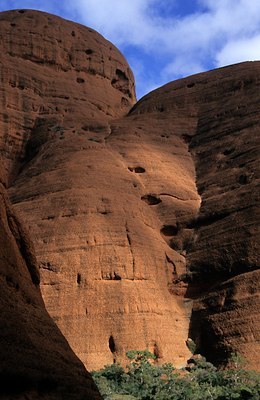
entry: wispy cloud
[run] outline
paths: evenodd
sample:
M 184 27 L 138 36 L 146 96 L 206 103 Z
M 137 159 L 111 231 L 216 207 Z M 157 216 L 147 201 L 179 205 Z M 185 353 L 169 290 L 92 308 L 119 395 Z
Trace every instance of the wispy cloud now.
M 260 34 L 249 38 L 243 39 L 239 39 L 228 42 L 218 53 L 216 57 L 216 65 L 219 66 L 226 65 L 239 62 L 242 60 L 248 60 L 252 61 L 256 60 L 260 60 Z
M 38 1 L 26 0 L 18 1 L 4 1 L 0 3 L 0 9 L 11 7 L 22 8 L 36 8 L 58 14 L 67 18 L 76 20 L 97 30 L 121 49 L 128 58 L 137 78 L 137 88 L 140 87 L 139 94 L 173 79 L 216 67 L 247 60 L 260 59 L 260 0 L 192 0 L 196 5 L 189 14 L 189 5 L 186 6 L 187 11 L 179 14 L 177 5 L 181 3 L 185 5 L 191 3 L 184 0 L 113 0 L 67 0 L 63 2 L 47 0 Z

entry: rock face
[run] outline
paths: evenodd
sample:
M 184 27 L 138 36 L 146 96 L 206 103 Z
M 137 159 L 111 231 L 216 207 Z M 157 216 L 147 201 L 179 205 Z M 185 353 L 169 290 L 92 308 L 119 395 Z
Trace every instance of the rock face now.
M 0 372 L 1 384 L 0 395 L 1 399 L 36 399 L 40 398 L 47 399 L 101 399 L 91 378 L 70 348 L 67 342 L 46 311 L 39 289 L 39 273 L 32 245 L 25 231 L 11 208 L 2 185 L 0 185 L 0 233 L 1 237 L 0 256 L 1 275 L 0 280 L 1 293 L 0 304 Z
M 16 210 L 25 220 L 34 243 L 41 274 L 41 289 L 47 309 L 75 352 L 88 368 L 93 369 L 115 361 L 123 361 L 126 350 L 147 348 L 158 356 L 160 361 L 171 361 L 177 366 L 184 366 L 190 354 L 185 342 L 190 335 L 195 339 L 199 348 L 208 358 L 221 362 L 226 360 L 230 351 L 239 351 L 247 357 L 252 366 L 257 367 L 257 334 L 253 329 L 258 311 L 256 274 L 259 246 L 256 229 L 257 139 L 260 63 L 246 63 L 194 76 L 171 83 L 147 95 L 128 112 L 135 101 L 133 77 L 128 65 L 121 55 L 113 46 L 94 31 L 43 13 L 21 10 L 0 14 L 0 32 L 10 31 L 10 35 L 2 35 L 2 55 L 6 62 L 1 64 L 3 80 L 0 98 L 3 112 L 2 181 L 9 185 L 8 193 Z
M 173 115 L 173 110 L 189 119 L 196 119 L 195 129 L 187 131 L 182 130 L 182 137 L 188 144 L 188 148 L 193 157 L 196 173 L 196 184 L 201 198 L 201 202 L 196 218 L 181 226 L 180 232 L 190 228 L 193 232 L 190 240 L 179 242 L 178 233 L 174 236 L 170 244 L 175 250 L 186 250 L 187 272 L 183 279 L 189 281 L 185 297 L 195 299 L 190 326 L 190 335 L 196 342 L 200 351 L 211 361 L 222 362 L 234 351 L 239 351 L 248 359 L 251 366 L 259 370 L 259 312 L 259 148 L 259 139 L 258 126 L 260 117 L 258 88 L 260 84 L 260 62 L 240 64 L 198 75 L 166 85 L 142 99 L 132 113 L 153 114 L 162 109 L 166 119 Z M 182 285 L 182 277 L 177 285 Z M 177 115 L 173 124 L 179 119 Z
M 29 160 L 43 143 L 52 137 L 59 137 L 63 135 L 65 126 L 67 131 L 75 130 L 77 136 L 90 129 L 92 119 L 99 120 L 103 123 L 107 120 L 123 114 L 135 100 L 133 76 L 123 57 L 113 45 L 107 41 L 96 32 L 83 26 L 69 22 L 48 14 L 25 10 L 0 13 L 1 35 L 0 49 L 2 56 L 1 69 L 1 135 L 0 150 L 3 155 L 1 173 L 5 182 L 13 178 L 24 163 L 24 157 Z M 39 134 L 42 125 L 48 123 L 52 128 L 47 135 Z M 34 147 L 27 148 L 28 139 L 35 138 Z

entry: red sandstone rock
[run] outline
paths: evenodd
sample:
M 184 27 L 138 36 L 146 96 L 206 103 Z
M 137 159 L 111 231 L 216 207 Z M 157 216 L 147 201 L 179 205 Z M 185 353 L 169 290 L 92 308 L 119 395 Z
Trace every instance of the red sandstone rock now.
M 254 369 L 259 370 L 259 330 L 258 326 L 259 316 L 259 271 L 255 271 L 243 273 L 222 283 L 200 298 L 194 303 L 192 325 L 191 324 L 192 333 L 197 342 L 212 361 L 222 363 L 232 352 L 237 351 L 242 354 L 247 362 L 246 366 Z
M 0 395 L 1 399 L 71 399 L 96 399 L 100 398 L 93 382 L 81 363 L 73 353 L 65 339 L 46 311 L 42 300 L 39 288 L 39 274 L 32 245 L 27 234 L 18 220 L 8 202 L 2 185 L 0 185 L 0 233 L 1 237 L 0 256 L 0 265 L 1 269 L 0 282 L 1 291 L 0 304 L 0 376 L 1 382 Z
M 0 67 L 1 90 L 0 94 L 1 102 L 1 135 L 0 150 L 2 154 L 3 167 L 1 171 L 2 181 L 6 182 L 16 174 L 23 163 L 28 139 L 36 135 L 33 151 L 37 151 L 38 146 L 44 143 L 47 137 L 39 133 L 39 126 L 46 121 L 52 128 L 48 134 L 48 138 L 62 136 L 65 127 L 67 131 L 75 130 L 76 137 L 91 130 L 92 125 L 90 121 L 94 120 L 97 127 L 99 119 L 102 127 L 107 120 L 125 114 L 135 100 L 133 75 L 128 65 L 123 57 L 113 45 L 96 32 L 81 25 L 70 22 L 49 14 L 26 10 L 18 10 L 0 13 L 0 49 L 3 60 Z M 30 152 L 26 156 L 33 156 Z
M 257 134 L 260 63 L 246 63 L 194 76 L 171 83 L 147 95 L 125 116 L 134 101 L 133 77 L 126 62 L 113 46 L 94 31 L 49 15 L 30 11 L 20 15 L 19 11 L 0 14 L 0 29 L 9 29 L 11 36 L 2 36 L 2 55 L 7 53 L 2 75 L 9 74 L 2 85 L 1 105 L 3 110 L 2 161 L 5 168 L 2 180 L 9 183 L 9 194 L 17 212 L 21 214 L 30 230 L 41 272 L 41 289 L 47 309 L 76 353 L 89 369 L 98 368 L 115 360 L 123 360 L 126 350 L 147 348 L 158 355 L 160 361 L 171 361 L 177 366 L 184 366 L 190 354 L 185 343 L 191 334 L 209 359 L 217 347 L 222 362 L 226 357 L 227 348 L 242 352 L 254 366 L 259 368 L 252 353 L 257 351 L 257 336 L 248 335 L 247 326 L 253 323 L 258 312 L 257 297 L 247 292 L 248 302 L 238 301 L 227 316 L 226 309 L 212 310 L 209 298 L 238 280 L 246 281 L 251 271 L 256 275 L 259 246 L 256 233 Z M 240 329 L 237 337 L 228 329 L 227 318 Z M 18 45 L 18 32 L 25 44 L 30 37 L 30 47 Z M 252 312 L 248 315 L 247 303 L 252 302 Z M 22 90 L 18 83 L 27 76 Z M 86 54 L 95 58 L 88 63 Z M 195 298 L 195 305 L 191 319 L 192 304 Z M 45 28 L 49 35 L 41 34 Z M 248 324 L 243 324 L 246 314 Z
M 259 140 L 258 127 L 260 115 L 258 106 L 259 102 L 260 62 L 240 64 L 197 75 L 169 84 L 146 96 L 137 105 L 131 114 L 155 116 L 157 110 L 162 110 L 164 120 L 169 120 L 176 114 L 172 127 L 181 119 L 177 114 L 185 115 L 188 120 L 195 120 L 195 129 L 186 130 L 182 128 L 182 137 L 188 143 L 188 147 L 195 163 L 196 175 L 196 184 L 202 201 L 195 219 L 182 224 L 172 237 L 170 245 L 177 250 L 186 253 L 187 268 L 188 274 L 177 278 L 172 286 L 173 293 L 179 293 L 183 288 L 183 284 L 188 283 L 185 297 L 196 299 L 191 319 L 190 334 L 210 361 L 221 362 L 229 356 L 232 351 L 238 351 L 246 357 L 251 367 L 259 369 L 259 279 Z M 225 297 L 227 302 L 214 307 L 214 298 Z M 188 232 L 192 232 L 191 236 L 183 236 Z M 223 296 L 223 287 L 227 288 Z
M 147 204 L 142 197 L 155 191 L 167 202 L 171 200 L 168 178 L 178 169 L 184 177 L 184 183 L 178 187 L 179 194 L 192 199 L 187 202 L 193 210 L 199 200 L 194 182 L 194 173 L 191 157 L 188 171 L 177 165 L 176 157 L 170 154 L 164 155 L 161 148 L 163 137 L 155 147 L 146 142 L 151 154 L 141 149 L 135 134 L 140 128 L 126 119 L 115 124 L 115 117 L 123 116 L 130 107 L 120 106 L 122 96 L 127 97 L 130 105 L 134 99 L 132 75 L 127 64 L 116 50 L 111 60 L 102 54 L 110 54 L 111 45 L 97 34 L 82 27 L 45 14 L 31 12 L 2 14 L 6 21 L 15 19 L 17 29 L 21 24 L 24 37 L 30 36 L 37 54 L 52 54 L 53 61 L 39 63 L 35 56 L 30 59 L 30 73 L 36 78 L 27 80 L 23 92 L 34 93 L 35 81 L 43 82 L 40 100 L 42 112 L 33 113 L 28 108 L 19 114 L 29 123 L 27 143 L 24 139 L 21 164 L 22 168 L 9 190 L 13 202 L 28 224 L 35 246 L 42 277 L 41 288 L 47 308 L 77 354 L 89 368 L 97 368 L 116 359 L 123 359 L 126 351 L 132 348 L 157 348 L 160 358 L 173 361 L 178 365 L 185 365 L 189 352 L 185 345 L 189 324 L 189 307 L 173 297 L 167 289 L 173 273 L 173 258 L 178 270 L 185 270 L 184 258 L 170 249 L 160 232 L 163 223 L 158 220 L 152 205 Z M 66 73 L 67 59 L 59 57 L 57 41 L 62 39 L 68 48 L 78 45 L 71 31 L 80 32 L 84 58 L 86 48 L 92 50 L 97 56 L 95 69 L 99 69 L 103 57 L 105 70 L 109 72 L 108 78 L 85 71 L 85 81 L 89 86 L 88 91 L 76 94 L 80 100 L 84 95 L 85 103 L 79 101 L 80 112 L 75 109 L 75 105 L 68 107 L 70 100 L 83 86 L 76 82 L 77 70 L 72 65 Z M 155 155 L 162 164 L 167 160 L 169 170 L 166 177 L 164 170 L 153 170 L 153 159 Z M 17 56 L 10 58 L 10 64 L 15 62 L 16 77 L 23 76 L 28 60 L 21 59 L 21 72 L 17 71 Z M 51 43 L 46 44 L 43 35 L 39 34 L 46 23 L 48 27 Z M 12 115 L 8 115 L 10 137 L 16 129 Z M 12 90 L 17 94 L 18 88 L 7 87 L 3 98 L 11 98 Z M 35 21 L 34 34 L 31 26 L 27 28 L 27 22 L 32 16 Z M 127 152 L 128 159 L 124 159 L 124 149 L 128 142 L 133 143 Z M 153 135 L 155 139 L 161 132 L 160 121 Z M 94 96 L 100 107 L 92 108 L 91 101 Z M 153 183 L 145 188 L 142 177 Z M 6 158 L 16 157 L 11 149 Z M 142 162 L 146 163 L 146 172 L 142 173 Z M 78 68 L 82 68 L 83 59 L 79 58 Z M 39 97 L 29 100 L 37 104 Z M 114 137 L 118 136 L 117 143 L 113 145 Z M 115 85 L 116 72 L 119 80 Z M 67 99 L 61 96 L 61 92 L 66 94 Z M 102 102 L 99 94 L 102 87 Z M 169 149 L 166 141 L 163 148 Z M 60 23 L 63 30 L 57 30 Z M 110 116 L 104 110 L 110 109 Z M 125 135 L 125 128 L 130 132 Z M 11 75 L 12 68 L 8 66 Z M 50 80 L 52 95 L 49 87 Z

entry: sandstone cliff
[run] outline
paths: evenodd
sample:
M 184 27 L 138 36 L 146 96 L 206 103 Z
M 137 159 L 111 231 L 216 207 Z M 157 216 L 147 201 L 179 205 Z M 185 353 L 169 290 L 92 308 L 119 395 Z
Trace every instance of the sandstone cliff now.
M 196 172 L 196 184 L 202 201 L 195 219 L 180 224 L 170 239 L 171 247 L 186 254 L 187 274 L 177 279 L 172 287 L 174 291 L 186 281 L 187 290 L 184 296 L 195 300 L 191 320 L 190 333 L 200 349 L 210 360 L 222 362 L 233 351 L 240 351 L 250 362 L 252 367 L 259 369 L 259 268 L 259 121 L 260 117 L 259 106 L 260 62 L 240 64 L 201 74 L 168 84 L 141 100 L 132 114 L 145 114 L 156 115 L 156 110 L 161 110 L 167 119 L 177 112 L 172 127 L 176 125 L 180 114 L 190 120 L 195 119 L 195 128 L 188 131 L 183 129 L 181 133 L 193 158 Z M 188 241 L 184 235 L 188 231 L 193 232 Z
M 0 49 L 1 53 L 1 145 L 3 167 L 1 171 L 2 178 L 6 182 L 14 177 L 24 163 L 24 157 L 29 160 L 46 140 L 63 135 L 63 131 L 77 130 L 76 136 L 89 130 L 93 118 L 102 124 L 107 120 L 121 115 L 134 103 L 135 99 L 133 76 L 123 57 L 114 46 L 92 30 L 48 14 L 25 10 L 0 13 L 1 35 Z M 41 124 L 49 124 L 48 135 L 41 133 Z M 28 139 L 36 139 L 32 146 L 26 147 Z
M 32 245 L 26 232 L 10 206 L 3 188 L 0 184 L 0 233 L 1 237 L 0 256 L 0 265 L 1 269 L 0 280 L 1 293 L 0 302 L 0 376 L 1 382 L 0 399 L 60 399 L 96 399 L 100 398 L 93 382 L 81 363 L 73 353 L 65 339 L 46 311 L 39 289 L 39 273 Z
M 147 95 L 130 110 L 135 101 L 133 76 L 124 58 L 112 45 L 92 30 L 47 14 L 21 10 L 0 14 L 0 31 L 9 33 L 1 36 L 1 55 L 5 61 L 1 63 L 1 116 L 2 181 L 9 186 L 8 192 L 16 210 L 25 220 L 34 243 L 41 274 L 41 289 L 47 309 L 69 342 L 72 348 L 88 368 L 92 369 L 117 360 L 123 360 L 126 350 L 149 348 L 163 361 L 170 361 L 179 366 L 184 365 L 190 353 L 186 346 L 186 339 L 191 335 L 208 358 L 223 362 L 232 350 L 238 350 L 247 357 L 253 367 L 257 367 L 257 343 L 259 339 L 255 327 L 258 310 L 257 261 L 259 257 L 259 243 L 257 239 L 257 146 L 260 63 L 246 63 L 194 76 L 171 83 Z

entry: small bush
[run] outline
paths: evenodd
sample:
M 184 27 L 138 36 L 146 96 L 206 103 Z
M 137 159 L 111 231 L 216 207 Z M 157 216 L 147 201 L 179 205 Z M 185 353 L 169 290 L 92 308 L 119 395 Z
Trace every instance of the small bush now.
M 155 356 L 147 350 L 132 350 L 126 353 L 129 360 L 129 364 L 125 370 L 118 364 L 106 366 L 101 370 L 93 372 L 93 377 L 102 395 L 104 400 L 219 400 L 259 400 L 260 396 L 260 375 L 255 372 L 243 370 L 241 367 L 241 357 L 237 354 L 231 356 L 233 364 L 233 368 L 228 370 L 219 370 L 203 357 L 194 356 L 195 361 L 189 371 L 181 371 L 176 369 L 170 364 L 165 364 L 160 366 L 153 363 Z
M 194 341 L 190 338 L 188 338 L 186 342 L 186 344 L 191 353 L 194 354 L 196 353 L 196 345 Z

